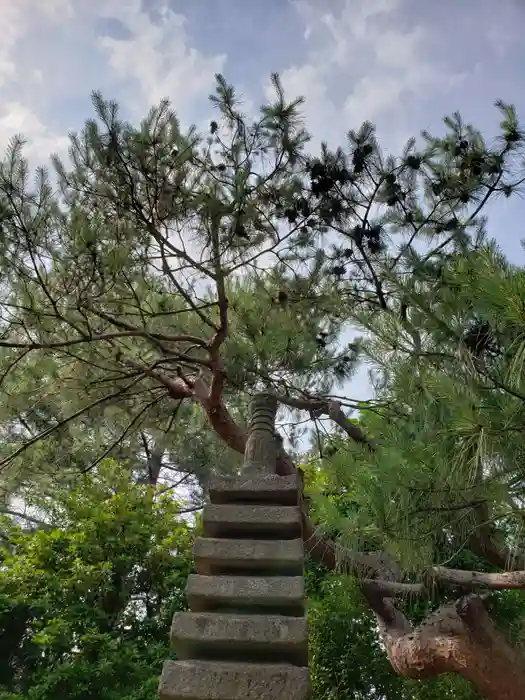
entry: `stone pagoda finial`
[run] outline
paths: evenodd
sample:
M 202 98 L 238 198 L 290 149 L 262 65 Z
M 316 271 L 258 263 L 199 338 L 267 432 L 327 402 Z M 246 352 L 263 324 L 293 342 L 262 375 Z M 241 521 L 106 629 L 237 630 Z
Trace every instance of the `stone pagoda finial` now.
M 275 474 L 277 451 L 277 443 L 275 435 L 275 421 L 278 403 L 274 395 L 267 393 L 255 394 L 250 403 L 250 413 L 249 432 L 245 448 L 243 472 L 249 474 Z

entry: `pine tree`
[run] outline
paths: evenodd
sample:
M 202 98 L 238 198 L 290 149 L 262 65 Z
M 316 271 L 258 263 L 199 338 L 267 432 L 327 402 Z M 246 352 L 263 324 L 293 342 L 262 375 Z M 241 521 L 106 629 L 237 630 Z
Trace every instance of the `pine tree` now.
M 511 268 L 486 241 L 483 208 L 492 197 L 513 195 L 523 180 L 523 132 L 512 107 L 501 103 L 501 136 L 489 148 L 480 134 L 456 115 L 446 120 L 446 135 L 410 141 L 399 159 L 382 155 L 371 123 L 349 133 L 346 148 L 310 155 L 299 100 L 287 102 L 277 76 L 273 78 L 275 98 L 253 122 L 242 114 L 233 89 L 220 75 L 212 101 L 218 110 L 205 140 L 193 128 L 184 133 L 167 103 L 160 104 L 136 129 L 122 120 L 116 104 L 94 94 L 95 117 L 71 141 L 69 165 L 53 159 L 61 187 L 57 198 L 43 169 L 31 188 L 20 139 L 12 142 L 1 169 L 3 305 L 2 360 L 5 403 L 1 417 L 6 436 L 2 462 L 18 481 L 27 476 L 32 449 L 50 437 L 62 460 L 85 439 L 91 451 L 108 455 L 127 434 L 145 435 L 144 456 L 152 440 L 181 447 L 174 433 L 192 424 L 196 406 L 219 440 L 241 455 L 245 448 L 245 399 L 255 390 L 274 391 L 295 425 L 309 417 L 317 428 L 313 450 L 324 450 L 326 418 L 336 426 L 328 459 L 336 465 L 326 488 L 348 490 L 357 501 L 340 517 L 324 495 L 311 497 L 318 524 L 309 519 L 305 500 L 305 544 L 313 557 L 356 574 L 369 605 L 376 614 L 391 663 L 400 675 L 423 677 L 449 670 L 468 678 L 490 699 L 519 697 L 525 672 L 520 655 L 494 629 L 471 583 L 449 569 L 436 569 L 438 555 L 456 550 L 462 534 L 470 533 L 469 547 L 501 573 L 509 548 L 519 549 L 520 483 L 516 472 L 521 394 L 521 271 Z M 445 609 L 445 623 L 432 615 L 416 630 L 394 599 L 404 593 L 425 596 L 436 581 L 456 592 L 459 601 Z M 339 395 L 361 357 L 372 362 L 378 396 L 365 405 Z M 430 510 L 434 534 L 408 547 L 402 539 L 426 518 L 420 508 Z M 490 569 L 491 577 L 478 577 L 485 589 L 518 587 L 517 580 Z M 295 471 L 293 450 L 280 450 L 278 473 Z M 352 326 L 360 328 L 364 338 L 343 347 L 340 334 Z M 357 533 L 367 549 L 353 555 L 347 533 Z M 444 637 L 457 645 L 453 654 L 431 644 Z M 325 523 L 340 539 L 338 543 L 325 538 L 317 525 Z M 493 643 L 490 662 L 480 640 L 489 633 Z M 461 520 L 463 500 L 468 497 L 468 519 Z M 327 476 L 321 462 L 312 474 Z M 213 456 L 214 442 L 208 442 L 205 455 Z M 175 410 L 182 413 L 167 429 Z
M 214 99 L 222 121 L 212 123 L 209 136 L 202 140 L 193 129 L 182 135 L 176 116 L 165 102 L 153 110 L 137 129 L 120 120 L 117 105 L 92 95 L 97 118 L 88 121 L 83 132 L 71 138 L 71 170 L 54 158 L 60 186 L 59 198 L 54 197 L 46 170 L 38 171 L 35 188 L 31 187 L 20 138 L 12 140 L 0 173 L 3 208 L 4 336 L 2 364 L 10 370 L 2 379 L 9 398 L 1 407 L 6 439 L 0 449 L 11 477 L 22 484 L 35 458 L 46 473 L 77 471 L 111 453 L 123 460 L 134 454 L 138 472 L 155 445 L 162 442 L 166 466 L 177 470 L 185 462 L 203 487 L 207 478 L 207 465 L 220 460 L 223 470 L 233 458 L 225 455 L 225 445 L 210 434 L 203 438 L 203 415 L 185 400 L 211 376 L 217 376 L 218 397 L 223 376 L 228 375 L 225 392 L 235 395 L 262 382 L 284 386 L 283 376 L 296 367 L 306 390 L 330 360 L 330 352 L 320 353 L 315 338 L 322 312 L 291 315 L 284 320 L 280 268 L 260 277 L 257 260 L 272 255 L 286 234 L 276 223 L 271 202 L 263 203 L 269 185 L 286 193 L 294 191 L 306 136 L 298 114 L 299 100 L 288 104 L 275 77 L 276 101 L 264 107 L 259 120 L 248 126 L 235 106 L 233 89 L 220 77 Z M 243 410 L 243 401 L 236 401 L 233 414 Z

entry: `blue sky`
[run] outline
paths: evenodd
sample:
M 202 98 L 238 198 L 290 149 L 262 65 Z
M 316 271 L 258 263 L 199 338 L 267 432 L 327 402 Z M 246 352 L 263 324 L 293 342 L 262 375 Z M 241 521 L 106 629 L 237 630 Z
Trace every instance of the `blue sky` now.
M 91 111 L 89 92 L 98 88 L 107 96 L 118 100 L 129 119 L 138 119 L 162 97 L 168 97 L 184 122 L 206 125 L 212 113 L 206 98 L 214 86 L 214 73 L 220 71 L 237 86 L 249 104 L 256 105 L 263 100 L 270 72 L 278 70 L 290 95 L 305 95 L 308 126 L 316 140 L 337 144 L 349 128 L 357 128 L 365 118 L 375 122 L 384 148 L 395 152 L 406 138 L 424 129 L 439 130 L 442 116 L 457 110 L 489 136 L 496 133 L 498 115 L 492 104 L 498 98 L 515 103 L 525 120 L 525 42 L 521 41 L 525 24 L 525 1 L 513 0 L 248 0 L 0 0 L 2 39 L 0 46 L 0 143 L 19 131 L 29 137 L 31 162 L 44 162 L 50 152 L 66 148 L 68 130 L 80 128 Z M 522 225 L 523 200 L 518 198 L 510 202 L 498 202 L 491 210 L 490 230 L 511 260 L 521 263 L 525 257 L 519 241 L 525 236 Z

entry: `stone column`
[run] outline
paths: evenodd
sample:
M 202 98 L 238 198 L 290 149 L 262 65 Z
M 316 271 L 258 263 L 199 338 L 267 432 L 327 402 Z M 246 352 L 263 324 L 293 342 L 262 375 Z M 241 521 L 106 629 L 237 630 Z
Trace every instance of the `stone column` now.
M 277 446 L 275 436 L 275 421 L 277 410 L 277 401 L 274 395 L 268 394 L 256 394 L 250 402 L 250 422 L 244 457 L 243 472 L 247 474 L 274 474 L 276 466 Z
M 304 607 L 302 523 L 299 505 L 299 482 L 296 476 L 279 477 L 275 474 L 276 460 L 275 419 L 277 403 L 274 397 L 265 394 L 256 396 L 252 402 L 250 426 L 243 471 L 241 476 L 215 479 L 209 489 L 210 503 L 205 507 L 203 515 L 204 537 L 197 539 L 194 548 L 196 573 L 188 578 L 186 593 L 191 612 L 177 613 L 172 623 L 171 640 L 178 660 L 165 662 L 159 686 L 159 700 L 307 700 L 309 693 L 307 626 Z

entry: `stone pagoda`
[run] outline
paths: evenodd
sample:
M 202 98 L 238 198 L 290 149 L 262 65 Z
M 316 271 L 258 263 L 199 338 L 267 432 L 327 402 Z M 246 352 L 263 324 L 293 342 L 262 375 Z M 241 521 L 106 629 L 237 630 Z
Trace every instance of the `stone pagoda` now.
M 203 513 L 204 537 L 197 539 L 194 546 L 195 574 L 189 575 L 186 591 L 190 611 L 175 614 L 171 630 L 171 641 L 178 660 L 165 661 L 158 691 L 160 700 L 306 700 L 309 696 L 308 645 L 303 566 L 302 520 L 299 505 L 299 482 L 297 476 L 276 476 L 277 444 L 275 434 L 276 399 L 262 393 L 252 400 L 250 425 L 241 476 L 217 478 L 209 486 L 209 502 Z

